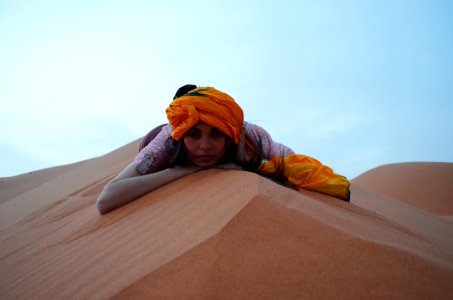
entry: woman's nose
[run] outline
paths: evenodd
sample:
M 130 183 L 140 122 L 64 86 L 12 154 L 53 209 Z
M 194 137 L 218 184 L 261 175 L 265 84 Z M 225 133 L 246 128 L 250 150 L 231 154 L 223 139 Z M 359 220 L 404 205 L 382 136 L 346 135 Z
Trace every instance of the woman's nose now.
M 209 138 L 202 138 L 200 141 L 200 146 L 199 146 L 201 150 L 207 150 L 211 149 L 211 146 L 212 148 L 211 142 Z

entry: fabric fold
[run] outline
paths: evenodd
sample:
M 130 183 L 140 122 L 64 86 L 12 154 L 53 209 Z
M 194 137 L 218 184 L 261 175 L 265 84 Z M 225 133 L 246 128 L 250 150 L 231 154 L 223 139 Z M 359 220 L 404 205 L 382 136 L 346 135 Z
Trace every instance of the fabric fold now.
M 292 185 L 298 188 L 310 190 L 326 194 L 348 201 L 350 200 L 350 184 L 347 178 L 339 174 L 335 174 L 331 168 L 324 165 L 314 158 L 305 155 L 295 154 L 285 156 L 277 156 L 268 161 L 264 162 L 259 166 L 258 171 L 261 174 L 281 180 L 281 176 Z

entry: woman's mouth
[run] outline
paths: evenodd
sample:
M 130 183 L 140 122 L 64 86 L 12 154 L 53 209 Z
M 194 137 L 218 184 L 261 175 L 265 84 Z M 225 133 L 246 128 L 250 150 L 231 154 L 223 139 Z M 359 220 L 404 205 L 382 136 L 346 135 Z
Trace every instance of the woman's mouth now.
M 217 157 L 214 155 L 200 155 L 196 156 L 196 159 L 202 162 L 209 162 L 215 159 Z

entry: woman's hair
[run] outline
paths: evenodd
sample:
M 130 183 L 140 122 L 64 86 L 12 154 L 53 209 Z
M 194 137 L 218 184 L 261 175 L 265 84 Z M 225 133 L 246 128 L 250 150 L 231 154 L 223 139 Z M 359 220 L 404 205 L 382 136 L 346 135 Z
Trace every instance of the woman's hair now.
M 190 84 L 186 84 L 178 89 L 173 98 L 174 99 L 176 99 L 186 94 L 192 90 L 196 89 L 197 87 L 196 85 Z

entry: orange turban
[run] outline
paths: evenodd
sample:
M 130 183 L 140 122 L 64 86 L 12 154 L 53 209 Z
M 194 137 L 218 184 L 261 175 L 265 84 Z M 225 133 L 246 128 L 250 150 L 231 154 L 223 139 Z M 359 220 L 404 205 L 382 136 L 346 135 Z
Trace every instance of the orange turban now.
M 264 162 L 259 166 L 258 171 L 260 174 L 267 175 L 282 174 L 289 183 L 296 187 L 323 193 L 349 201 L 350 195 L 350 184 L 346 177 L 334 173 L 332 169 L 324 165 L 317 160 L 305 155 L 293 154 L 283 157 L 277 156 L 268 161 Z
M 182 138 L 187 131 L 200 121 L 218 129 L 238 143 L 243 126 L 244 121 L 243 112 L 241 108 L 234 100 L 231 96 L 216 89 L 211 87 L 199 87 L 180 97 L 172 101 L 166 111 L 167 117 L 169 122 L 172 126 L 173 130 L 171 134 L 174 139 L 178 140 Z

